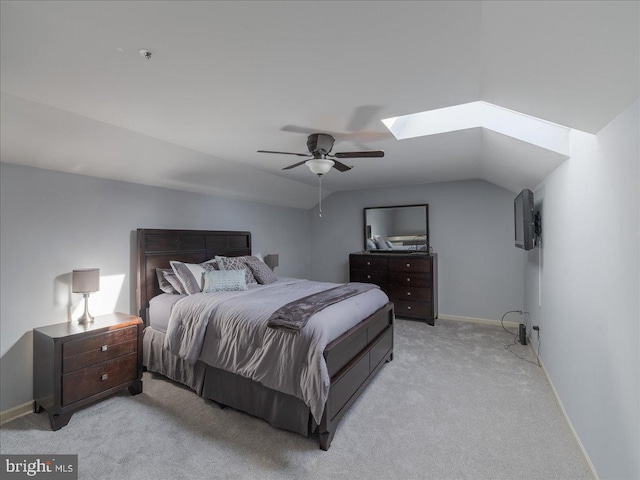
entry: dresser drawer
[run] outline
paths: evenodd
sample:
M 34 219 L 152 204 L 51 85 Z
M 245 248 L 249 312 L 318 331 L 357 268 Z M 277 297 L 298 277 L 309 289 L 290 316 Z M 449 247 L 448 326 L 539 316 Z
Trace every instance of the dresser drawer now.
M 415 287 L 430 287 L 429 275 L 424 273 L 402 272 L 390 272 L 389 277 L 389 281 L 390 285 L 394 286 Z
M 386 271 L 388 268 L 388 259 L 385 257 L 378 257 L 371 255 L 366 256 L 350 256 L 350 264 L 351 268 L 361 270 L 382 270 Z
M 409 258 L 403 257 L 405 258 L 389 258 L 389 270 L 397 272 L 416 272 L 429 273 L 431 270 L 431 260 L 427 258 L 421 258 L 417 257 Z
M 352 282 L 373 283 L 380 286 L 385 286 L 388 282 L 388 273 L 385 271 L 377 271 L 355 270 L 350 270 L 350 281 Z
M 66 358 L 96 350 L 100 350 L 106 345 L 108 349 L 117 344 L 137 339 L 138 326 L 132 326 L 81 339 L 66 342 L 63 346 L 63 358 Z
M 424 302 L 409 300 L 394 300 L 394 308 L 396 315 L 403 316 L 432 317 L 432 304 L 429 302 Z
M 407 300 L 430 301 L 431 297 L 431 288 L 415 287 L 409 287 L 389 285 L 385 290 L 391 301 L 400 300 Z
M 74 356 L 63 358 L 62 365 L 62 373 L 65 374 L 90 366 L 95 365 L 118 357 L 137 352 L 137 340 L 135 339 L 123 343 L 111 344 L 105 343 L 94 349 Z
M 121 357 L 90 367 L 86 368 L 64 375 L 62 379 L 62 405 L 65 406 L 99 393 L 122 384 L 136 379 L 138 374 L 137 353 L 132 354 Z

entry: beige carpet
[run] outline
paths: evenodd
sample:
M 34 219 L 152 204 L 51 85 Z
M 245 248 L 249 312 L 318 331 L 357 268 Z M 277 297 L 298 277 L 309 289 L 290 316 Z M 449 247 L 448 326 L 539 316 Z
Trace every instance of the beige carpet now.
M 50 430 L 46 414 L 29 414 L 0 428 L 0 453 L 79 454 L 79 479 L 145 479 L 268 478 L 505 479 L 584 479 L 593 478 L 541 369 L 512 355 L 503 347 L 513 339 L 499 327 L 452 321 L 438 321 L 435 327 L 412 321 L 396 320 L 395 360 L 385 366 L 340 424 L 329 452 L 318 449 L 317 439 L 277 430 L 267 423 L 231 409 L 222 410 L 190 391 L 156 375 L 145 373 L 143 394 L 133 397 L 124 392 L 75 413 L 68 425 L 56 433 Z M 534 361 L 530 348 L 517 345 L 511 349 Z

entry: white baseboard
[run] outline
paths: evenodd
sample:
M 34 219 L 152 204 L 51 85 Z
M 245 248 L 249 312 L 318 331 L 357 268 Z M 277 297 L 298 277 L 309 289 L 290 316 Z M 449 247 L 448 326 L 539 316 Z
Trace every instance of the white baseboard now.
M 439 314 L 438 317 L 439 320 L 445 320 L 462 321 L 466 322 L 487 324 L 501 326 L 501 320 L 488 319 L 472 317 L 460 316 L 443 314 Z M 509 321 L 505 320 L 504 325 L 506 326 L 518 328 L 520 322 Z
M 2 412 L 0 412 L 0 425 L 4 424 L 10 421 L 27 414 L 33 412 L 33 401 L 30 401 L 12 408 Z
M 588 465 L 594 478 L 597 480 L 599 479 L 597 472 L 579 436 L 572 423 L 553 383 L 543 362 L 538 358 L 542 369 L 551 387 L 556 400 L 567 423 L 582 453 L 584 458 Z M 530 347 L 536 356 L 538 355 L 532 341 L 529 342 Z

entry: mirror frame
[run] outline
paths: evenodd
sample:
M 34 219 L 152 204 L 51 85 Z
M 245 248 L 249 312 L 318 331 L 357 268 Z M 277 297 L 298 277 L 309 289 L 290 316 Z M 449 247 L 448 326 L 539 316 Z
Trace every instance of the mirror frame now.
M 394 205 L 371 207 L 367 207 L 363 208 L 363 223 L 364 245 L 364 252 L 376 254 L 376 253 L 387 254 L 405 254 L 410 252 L 405 251 L 383 250 L 369 250 L 367 247 L 367 239 L 370 237 L 367 226 L 367 211 L 384 209 L 416 207 L 425 207 L 425 217 L 426 226 L 425 224 L 426 238 L 426 251 L 422 252 L 421 251 L 411 252 L 412 253 L 420 253 L 429 254 L 431 251 L 429 225 L 429 204 L 412 204 L 408 205 Z

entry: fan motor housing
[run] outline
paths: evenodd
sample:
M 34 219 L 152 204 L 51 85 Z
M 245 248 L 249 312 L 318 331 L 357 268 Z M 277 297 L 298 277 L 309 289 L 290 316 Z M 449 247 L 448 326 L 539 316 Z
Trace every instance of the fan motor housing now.
M 309 135 L 307 142 L 307 147 L 310 152 L 315 154 L 321 152 L 325 154 L 329 153 L 333 147 L 335 139 L 330 135 L 317 133 Z

